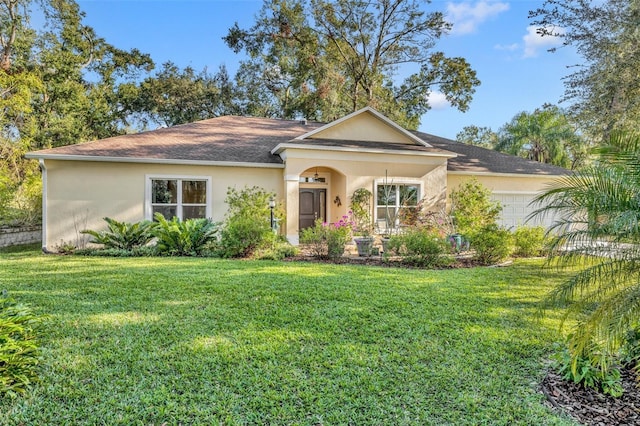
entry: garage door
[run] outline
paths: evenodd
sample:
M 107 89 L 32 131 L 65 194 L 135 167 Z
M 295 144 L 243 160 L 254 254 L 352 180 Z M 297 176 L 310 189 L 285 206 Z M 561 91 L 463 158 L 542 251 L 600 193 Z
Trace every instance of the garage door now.
M 520 225 L 533 226 L 543 225 L 547 229 L 552 223 L 554 218 L 547 215 L 541 217 L 537 217 L 528 221 L 526 220 L 528 215 L 539 207 L 538 205 L 529 205 L 538 193 L 526 192 L 493 192 L 492 199 L 498 201 L 503 205 L 502 216 L 499 222 L 502 226 L 509 228 L 514 228 Z

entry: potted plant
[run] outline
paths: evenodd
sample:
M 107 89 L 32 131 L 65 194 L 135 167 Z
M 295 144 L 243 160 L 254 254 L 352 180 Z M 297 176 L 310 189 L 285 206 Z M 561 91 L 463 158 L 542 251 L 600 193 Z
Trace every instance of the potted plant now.
M 357 188 L 351 196 L 351 213 L 353 217 L 354 225 L 354 239 L 358 252 L 358 256 L 367 257 L 371 255 L 374 239 L 371 235 L 372 229 L 371 210 L 372 192 L 365 188 Z

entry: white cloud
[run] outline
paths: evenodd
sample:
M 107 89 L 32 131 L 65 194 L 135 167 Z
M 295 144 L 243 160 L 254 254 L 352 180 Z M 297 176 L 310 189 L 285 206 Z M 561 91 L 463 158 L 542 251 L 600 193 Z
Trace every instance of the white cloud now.
M 558 46 L 562 43 L 561 38 L 554 36 L 542 36 L 536 33 L 537 27 L 533 26 L 529 26 L 527 29 L 527 34 L 523 36 L 524 44 L 524 57 L 527 58 L 536 56 L 541 49 L 547 49 Z M 562 28 L 555 28 L 554 31 L 563 35 L 564 31 Z
M 460 35 L 467 34 L 475 32 L 480 24 L 493 17 L 509 9 L 509 4 L 505 2 L 491 1 L 482 0 L 475 3 L 468 1 L 460 3 L 447 3 L 446 15 L 449 21 L 453 24 L 452 33 Z
M 520 47 L 521 46 L 517 43 L 513 43 L 508 45 L 498 44 L 494 46 L 494 49 L 504 51 L 515 51 L 519 49 Z
M 429 105 L 430 105 L 432 109 L 437 110 L 442 110 L 448 108 L 450 104 L 446 97 L 444 93 L 436 91 L 432 91 L 428 96 Z

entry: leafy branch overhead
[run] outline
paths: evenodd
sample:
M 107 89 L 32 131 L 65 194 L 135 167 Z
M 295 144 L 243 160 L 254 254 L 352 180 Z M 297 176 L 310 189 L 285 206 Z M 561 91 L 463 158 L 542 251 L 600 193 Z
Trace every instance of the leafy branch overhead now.
M 467 109 L 479 80 L 464 58 L 448 58 L 444 53 L 434 50 L 437 40 L 452 28 L 440 11 L 426 11 L 425 3 L 416 0 L 338 1 L 314 0 L 274 0 L 265 2 L 252 27 L 244 30 L 235 24 L 224 39 L 228 46 L 236 52 L 246 52 L 251 58 L 240 65 L 238 83 L 247 92 L 264 93 L 260 98 L 248 96 L 247 108 L 283 117 L 303 116 L 322 121 L 330 121 L 370 104 L 407 128 L 417 128 L 421 116 L 430 109 L 428 98 L 433 90 L 441 90 L 452 105 L 463 111 Z M 400 82 L 395 81 L 399 70 L 404 64 L 416 64 L 420 70 Z

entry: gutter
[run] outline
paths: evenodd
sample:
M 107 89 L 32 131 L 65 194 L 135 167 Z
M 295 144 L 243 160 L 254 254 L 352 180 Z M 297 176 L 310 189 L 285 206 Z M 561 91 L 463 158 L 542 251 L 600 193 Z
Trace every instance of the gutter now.
M 40 159 L 39 162 L 42 178 L 42 251 L 46 253 L 47 251 L 47 201 L 48 187 L 47 170 L 44 159 Z
M 501 172 L 479 171 L 449 171 L 448 169 L 447 174 L 449 175 L 472 176 L 490 176 L 495 177 L 518 178 L 556 178 L 561 177 L 568 176 L 568 174 L 559 174 L 527 173 L 509 173 Z
M 81 155 L 47 154 L 38 154 L 38 151 L 25 154 L 25 158 L 45 160 L 43 159 L 67 161 L 81 161 L 104 162 L 133 163 L 161 164 L 176 165 L 216 166 L 237 167 L 264 168 L 284 168 L 284 164 L 278 163 L 262 163 L 240 162 L 211 161 L 195 160 L 164 159 L 150 158 L 122 157 L 95 156 Z
M 410 156 L 433 157 L 450 158 L 454 158 L 459 155 L 450 151 L 440 152 L 416 151 L 396 150 L 380 148 L 377 149 L 373 148 L 349 147 L 337 146 L 327 146 L 298 143 L 281 143 L 271 150 L 271 154 L 279 155 L 287 149 L 313 150 L 318 151 L 326 151 L 349 152 L 361 153 L 382 154 L 390 154 Z

